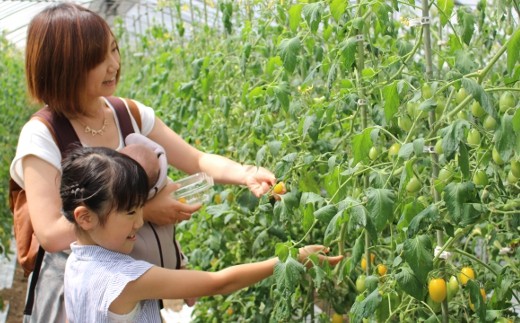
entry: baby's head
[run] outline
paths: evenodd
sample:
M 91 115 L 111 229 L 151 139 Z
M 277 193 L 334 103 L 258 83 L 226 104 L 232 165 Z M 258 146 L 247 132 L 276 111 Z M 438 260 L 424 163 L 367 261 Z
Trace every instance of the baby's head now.
M 130 157 L 139 163 L 144 169 L 147 175 L 148 179 L 148 189 L 152 188 L 159 178 L 160 172 L 160 167 L 159 160 L 157 154 L 153 150 L 146 146 L 142 144 L 130 144 L 121 149 L 120 152 Z

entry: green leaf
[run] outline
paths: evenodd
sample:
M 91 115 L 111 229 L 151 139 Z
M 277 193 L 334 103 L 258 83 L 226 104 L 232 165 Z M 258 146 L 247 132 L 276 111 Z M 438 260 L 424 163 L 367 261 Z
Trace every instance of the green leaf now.
M 262 165 L 265 158 L 266 153 L 267 149 L 267 146 L 263 145 L 258 151 L 256 155 L 256 160 L 255 158 L 256 165 Z
M 324 243 L 325 245 L 329 245 L 333 239 L 337 238 L 339 230 L 339 228 L 342 222 L 343 212 L 341 211 L 336 214 L 333 217 L 328 224 L 324 234 Z
M 310 3 L 305 5 L 302 10 L 303 14 L 304 17 L 312 32 L 315 33 L 317 30 L 321 21 L 322 11 L 323 10 L 321 2 L 316 2 L 314 3 Z
M 320 221 L 324 223 L 329 223 L 334 216 L 338 211 L 337 207 L 335 205 L 329 204 L 319 209 L 314 212 L 314 217 Z
M 408 239 L 404 241 L 403 246 L 404 258 L 411 268 L 415 274 L 417 278 L 421 283 L 426 284 L 427 282 L 428 273 L 433 269 L 433 250 L 432 246 L 431 241 L 428 235 L 420 235 L 412 239 Z
M 312 205 L 307 205 L 304 210 L 303 213 L 302 226 L 304 231 L 306 232 L 311 228 L 314 223 L 315 220 L 314 215 L 314 209 Z
M 274 270 L 274 275 L 276 282 L 276 289 L 282 292 L 287 291 L 292 293 L 296 289 L 303 277 L 305 270 L 303 265 L 291 257 L 289 257 L 283 262 L 281 261 L 276 264 Z
M 301 19 L 301 13 L 303 6 L 303 4 L 297 4 L 292 6 L 289 10 L 289 25 L 292 32 L 294 32 L 298 29 Z
M 282 107 L 287 108 L 289 107 L 290 101 L 290 94 L 291 92 L 289 87 L 287 83 L 283 82 L 278 85 L 274 86 L 274 92 L 276 97 L 280 103 Z
M 353 322 L 359 322 L 362 318 L 366 318 L 374 314 L 382 300 L 381 296 L 378 289 L 375 289 L 363 300 L 359 302 L 357 301 L 353 304 L 350 313 Z
M 462 143 L 459 147 L 459 151 L 458 160 L 459 166 L 464 179 L 466 179 L 466 180 L 470 178 L 469 161 L 468 151 L 466 145 Z
M 364 129 L 362 133 L 355 135 L 352 140 L 352 147 L 353 147 L 352 151 L 354 160 L 353 161 L 353 165 L 355 165 L 359 162 L 368 160 L 368 154 L 370 149 L 373 145 L 370 135 L 372 128 L 369 127 Z
M 367 191 L 367 195 L 368 201 L 367 208 L 369 215 L 373 220 L 377 231 L 382 231 L 386 225 L 389 221 L 393 220 L 393 214 L 395 199 L 395 193 L 388 189 L 370 189 Z
M 406 266 L 402 266 L 400 272 L 395 275 L 398 284 L 403 291 L 420 301 L 422 301 L 424 297 L 425 293 L 425 285 L 419 281 L 412 270 Z
M 352 252 L 351 262 L 354 264 L 358 264 L 362 257 L 364 253 L 365 239 L 365 235 L 363 231 L 356 239 L 353 247 Z M 353 270 L 355 266 L 351 266 L 351 271 Z
M 415 200 L 413 200 L 413 201 L 407 204 L 405 204 L 402 210 L 401 216 L 397 224 L 397 229 L 402 230 L 407 227 L 410 231 L 409 226 L 411 222 L 415 217 L 417 215 L 424 210 L 424 206 L 419 202 Z
M 514 131 L 513 124 L 513 116 L 506 113 L 502 117 L 500 125 L 496 130 L 494 136 L 495 146 L 500 156 L 504 160 L 509 160 L 512 155 L 516 145 L 517 145 L 520 140 L 520 134 Z
M 383 91 L 384 106 L 385 118 L 388 124 L 397 112 L 398 112 L 398 108 L 400 103 L 399 97 L 397 89 L 397 83 L 395 80 L 394 82 L 384 87 L 382 93 Z
M 283 39 L 280 44 L 278 50 L 279 50 L 281 59 L 282 59 L 284 68 L 290 73 L 294 72 L 297 62 L 297 58 L 301 48 L 301 43 L 298 37 L 287 39 Z
M 445 156 L 448 161 L 452 159 L 458 149 L 461 142 L 465 136 L 464 128 L 469 127 L 469 123 L 465 120 L 457 119 L 446 127 L 441 130 L 442 137 L 442 144 L 443 152 Z
M 507 69 L 510 74 L 513 70 L 515 66 L 520 59 L 520 29 L 517 29 L 511 37 L 511 38 L 507 46 Z
M 253 243 L 252 247 L 253 253 L 256 253 L 263 248 L 264 248 L 266 242 L 269 241 L 269 235 L 267 231 L 268 230 L 263 230 L 260 234 L 259 233 Z
M 330 4 L 330 11 L 332 16 L 335 20 L 338 23 L 341 17 L 344 13 L 347 5 L 347 2 L 343 0 L 332 0 Z
M 348 224 L 348 232 L 355 232 L 356 226 L 360 225 L 366 229 L 370 237 L 373 241 L 377 241 L 377 232 L 371 218 L 368 216 L 367 211 L 363 205 L 353 205 L 349 210 L 350 216 Z M 351 203 L 355 203 L 354 201 Z
M 422 229 L 426 229 L 428 225 L 439 219 L 438 210 L 434 205 L 430 205 L 415 216 L 410 222 L 408 227 L 407 234 L 410 238 L 414 236 Z
M 475 30 L 475 18 L 472 13 L 467 7 L 461 6 L 457 13 L 459 27 L 459 31 L 461 35 L 463 42 L 469 45 L 472 37 Z
M 475 60 L 471 55 L 471 53 L 463 50 L 462 49 L 459 49 L 455 50 L 455 66 L 460 72 L 461 73 L 466 74 L 471 72 L 475 70 L 477 67 Z M 458 41 L 456 41 L 456 37 L 453 36 L 453 43 L 455 43 L 450 45 L 450 46 L 455 47 L 458 45 Z
M 306 204 L 311 203 L 313 204 L 317 202 L 321 202 L 325 199 L 321 196 L 315 193 L 309 192 L 303 192 L 300 200 L 300 204 Z
M 346 68 L 350 68 L 354 63 L 355 61 L 355 57 L 357 49 L 357 41 L 355 37 L 351 37 L 344 40 L 339 44 L 339 50 L 344 61 L 344 64 Z
M 437 6 L 438 6 L 441 24 L 443 26 L 445 26 L 449 20 L 452 14 L 454 6 L 454 1 L 452 0 L 438 0 Z
M 485 301 L 484 301 L 480 292 L 480 287 L 479 283 L 474 280 L 469 280 L 467 283 L 466 288 L 469 290 L 470 300 L 474 307 L 475 311 L 480 318 L 483 323 L 485 320 L 486 310 L 486 306 Z
M 449 215 L 457 225 L 461 226 L 469 224 L 466 222 L 478 219 L 480 212 L 476 212 L 478 209 L 471 203 L 477 201 L 476 197 L 475 186 L 471 181 L 458 183 L 454 182 L 449 183 L 444 189 L 444 193 L 443 198 L 446 204 Z
M 483 87 L 474 80 L 466 78 L 462 78 L 461 83 L 462 87 L 476 100 L 480 103 L 481 107 L 491 116 L 496 119 L 497 117 L 497 111 L 493 106 L 487 93 L 485 92 Z

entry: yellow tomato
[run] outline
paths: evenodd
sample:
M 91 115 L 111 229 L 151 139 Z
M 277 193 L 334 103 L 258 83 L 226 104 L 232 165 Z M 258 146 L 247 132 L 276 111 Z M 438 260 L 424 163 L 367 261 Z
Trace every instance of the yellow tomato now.
M 474 270 L 470 267 L 464 267 L 461 270 L 460 274 L 459 272 L 459 282 L 464 286 L 466 285 L 469 280 L 474 279 L 476 278 Z
M 177 200 L 181 203 L 186 203 L 186 198 L 182 197 Z
M 447 293 L 447 286 L 445 280 L 442 278 L 435 278 L 429 281 L 428 288 L 429 294 L 432 300 L 435 302 L 439 303 L 443 302 L 446 297 Z
M 280 182 L 276 184 L 273 189 L 273 193 L 278 194 L 283 194 L 287 191 L 286 190 L 284 182 Z
M 367 266 L 366 258 L 364 255 L 361 260 L 361 267 L 363 271 L 366 271 L 366 266 L 367 268 L 366 264 Z M 371 264 L 373 264 L 375 259 L 375 255 L 374 253 L 370 253 Z
M 386 266 L 382 264 L 379 264 L 377 267 L 377 271 L 380 276 L 382 276 L 386 275 L 387 271 L 388 270 Z
M 334 313 L 332 316 L 331 321 L 331 323 L 342 323 L 343 321 L 343 317 L 342 315 L 338 313 Z

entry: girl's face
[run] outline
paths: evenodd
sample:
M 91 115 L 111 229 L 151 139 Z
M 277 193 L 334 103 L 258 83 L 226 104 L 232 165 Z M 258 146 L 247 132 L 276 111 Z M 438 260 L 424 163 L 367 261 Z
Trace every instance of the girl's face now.
M 110 40 L 109 50 L 106 54 L 104 61 L 88 72 L 86 87 L 86 93 L 88 97 L 112 96 L 116 89 L 116 76 L 120 66 L 120 56 L 116 41 L 112 36 Z
M 143 226 L 143 208 L 141 207 L 129 212 L 127 211 L 112 211 L 107 217 L 105 224 L 102 227 L 98 222 L 93 225 L 91 230 L 88 230 L 90 241 L 86 244 L 95 244 L 110 250 L 126 254 L 130 253 L 134 246 L 136 239 L 136 232 Z

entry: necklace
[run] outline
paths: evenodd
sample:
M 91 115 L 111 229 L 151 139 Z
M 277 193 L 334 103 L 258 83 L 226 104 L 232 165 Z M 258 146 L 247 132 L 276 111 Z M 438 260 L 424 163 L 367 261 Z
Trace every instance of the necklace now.
M 78 120 L 79 123 L 84 127 L 84 131 L 85 133 L 89 133 L 93 136 L 100 135 L 101 137 L 106 129 L 107 124 L 108 126 L 108 121 L 107 121 L 105 116 L 104 115 L 103 124 L 101 128 L 97 130 L 92 128 Z

